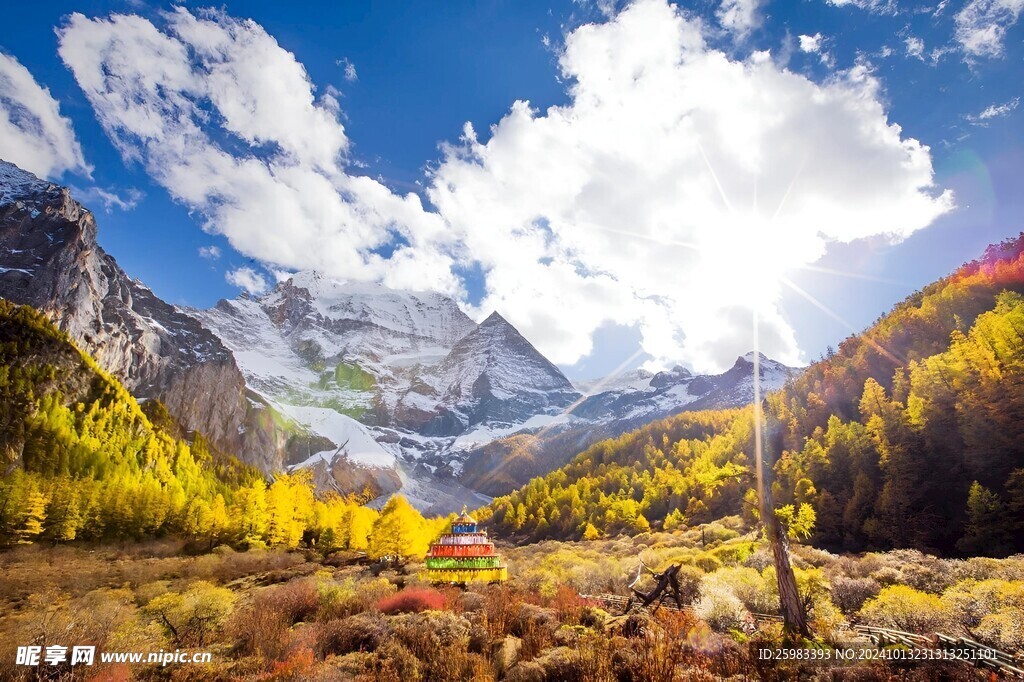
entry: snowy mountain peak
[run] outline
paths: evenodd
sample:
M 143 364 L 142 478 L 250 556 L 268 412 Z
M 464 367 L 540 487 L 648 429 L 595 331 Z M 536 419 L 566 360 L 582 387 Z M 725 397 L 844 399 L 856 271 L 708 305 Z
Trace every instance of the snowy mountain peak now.
M 311 313 L 327 322 L 369 324 L 401 334 L 431 339 L 446 345 L 452 344 L 470 332 L 475 326 L 453 299 L 440 293 L 393 290 L 376 283 L 351 282 L 335 279 L 315 271 L 303 271 L 294 274 L 257 300 L 264 309 L 273 312 L 276 319 L 288 318 L 294 325 Z
M 596 379 L 580 381 L 574 383 L 580 391 L 588 395 L 611 391 L 640 391 L 648 389 L 654 376 L 652 372 L 640 368 L 629 370 Z
M 762 376 L 767 372 L 783 373 L 786 374 L 791 373 L 793 369 L 775 360 L 770 358 L 763 353 L 758 353 L 759 358 L 758 362 Z M 755 353 L 751 351 L 737 358 L 733 366 L 734 370 L 738 368 L 743 371 L 751 371 L 754 361 Z
M 512 325 L 495 311 L 456 345 L 441 366 L 442 372 L 458 368 L 463 373 L 477 374 L 486 370 L 493 374 L 491 384 L 497 383 L 528 387 L 532 390 L 555 390 L 575 392 L 571 384 L 556 366 L 549 361 Z
M 488 326 L 506 326 L 514 328 L 507 320 L 496 311 L 493 311 L 490 315 L 481 322 L 479 326 L 483 327 Z

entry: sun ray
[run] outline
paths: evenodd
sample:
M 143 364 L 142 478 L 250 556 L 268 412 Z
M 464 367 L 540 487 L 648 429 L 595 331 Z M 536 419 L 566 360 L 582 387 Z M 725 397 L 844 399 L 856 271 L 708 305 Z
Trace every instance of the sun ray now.
M 720 182 L 718 176 L 709 160 L 699 139 L 695 140 L 698 149 L 705 164 L 724 203 L 730 214 L 735 214 L 733 207 L 726 194 L 723 187 Z
M 909 283 L 897 280 L 841 270 L 810 264 L 794 266 L 798 269 L 843 277 L 899 286 L 910 286 Z
M 759 317 L 756 308 L 753 312 L 753 348 L 754 352 L 753 363 L 753 387 L 754 391 L 753 402 L 755 459 L 758 501 L 758 508 L 763 510 L 763 502 L 762 497 L 764 488 L 763 473 L 762 416 L 760 377 L 759 324 Z
M 540 443 L 542 438 L 554 429 L 557 423 L 558 417 L 569 415 L 581 404 L 590 397 L 601 392 L 602 388 L 620 376 L 638 359 L 644 354 L 644 349 L 639 348 L 624 360 L 596 384 L 590 390 L 560 412 L 552 423 L 543 427 L 536 433 L 529 436 L 531 445 Z M 490 471 L 487 478 L 492 479 L 499 473 L 507 467 L 510 462 L 510 458 L 503 458 L 501 462 Z
M 845 327 L 852 333 L 856 333 L 860 331 L 845 319 L 830 309 L 810 294 L 794 283 L 788 277 L 782 276 L 780 281 L 818 308 L 828 316 L 841 324 Z M 881 354 L 894 362 L 898 365 L 902 365 L 906 362 L 898 357 L 869 336 L 865 334 L 863 337 L 864 341 Z
M 781 212 L 784 206 L 804 169 L 807 161 L 808 155 L 805 153 L 804 157 L 789 183 L 786 190 L 781 198 L 779 203 L 768 224 L 773 224 L 776 219 Z

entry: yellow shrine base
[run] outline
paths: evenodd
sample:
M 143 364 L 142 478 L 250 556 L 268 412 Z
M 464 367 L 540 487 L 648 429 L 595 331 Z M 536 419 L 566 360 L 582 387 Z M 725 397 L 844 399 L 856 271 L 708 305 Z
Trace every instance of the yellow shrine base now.
M 425 580 L 433 583 L 446 584 L 467 584 L 471 582 L 502 582 L 508 580 L 507 566 L 502 566 L 493 568 L 435 569 L 428 569 L 420 575 Z

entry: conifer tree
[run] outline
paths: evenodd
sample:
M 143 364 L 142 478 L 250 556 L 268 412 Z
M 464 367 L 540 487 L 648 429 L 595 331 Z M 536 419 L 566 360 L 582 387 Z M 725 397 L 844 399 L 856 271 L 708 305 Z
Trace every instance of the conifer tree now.
M 429 548 L 431 537 L 421 514 L 401 495 L 394 495 L 385 505 L 373 526 L 369 541 L 368 553 L 371 558 L 392 557 L 404 558 L 424 556 Z
M 46 517 L 47 498 L 39 489 L 32 489 L 26 497 L 23 519 L 17 531 L 18 542 L 29 543 L 42 534 Z

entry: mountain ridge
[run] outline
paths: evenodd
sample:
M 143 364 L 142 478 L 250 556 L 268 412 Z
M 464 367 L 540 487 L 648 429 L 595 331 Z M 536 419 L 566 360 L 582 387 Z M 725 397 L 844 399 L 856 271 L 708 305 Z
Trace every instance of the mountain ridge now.
M 513 437 L 551 434 L 563 448 L 584 448 L 594 437 L 692 405 L 735 404 L 750 400 L 742 375 L 729 380 L 693 376 L 681 368 L 653 375 L 649 381 L 585 396 L 496 310 L 477 325 L 452 298 L 436 292 L 395 291 L 377 284 L 339 281 L 310 270 L 293 273 L 260 296 L 244 294 L 202 310 L 169 306 L 140 282 L 129 277 L 98 244 L 95 217 L 64 188 L 0 162 L 0 296 L 44 311 L 140 399 L 158 398 L 185 429 L 204 432 L 219 450 L 233 453 L 271 475 L 284 470 L 311 469 L 321 488 L 346 493 L 370 489 L 382 496 L 403 489 L 420 508 L 441 511 L 481 502 L 474 470 L 502 451 L 492 444 Z

